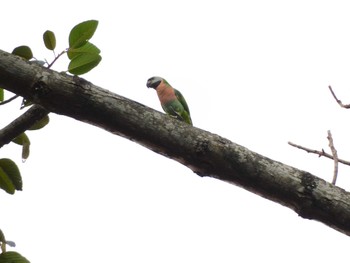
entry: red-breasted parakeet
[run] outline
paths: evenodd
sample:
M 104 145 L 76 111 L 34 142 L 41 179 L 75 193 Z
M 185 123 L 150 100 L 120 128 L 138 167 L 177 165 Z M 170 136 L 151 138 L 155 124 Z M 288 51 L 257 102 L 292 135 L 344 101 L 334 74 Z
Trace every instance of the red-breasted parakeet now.
M 154 88 L 156 91 L 163 109 L 166 113 L 177 118 L 178 119 L 184 121 L 192 126 L 192 121 L 190 116 L 190 112 L 187 104 L 184 98 L 180 92 L 172 87 L 166 80 L 160 77 L 155 77 L 148 78 L 147 84 L 146 84 L 148 88 Z

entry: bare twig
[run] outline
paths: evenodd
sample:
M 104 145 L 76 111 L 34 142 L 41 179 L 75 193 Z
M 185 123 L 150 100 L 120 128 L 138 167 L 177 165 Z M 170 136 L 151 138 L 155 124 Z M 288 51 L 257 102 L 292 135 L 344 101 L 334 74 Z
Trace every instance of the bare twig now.
M 330 91 L 332 94 L 337 103 L 342 107 L 347 109 L 350 108 L 350 104 L 343 104 L 336 96 L 333 90 L 332 89 L 332 88 L 329 84 L 328 88 L 329 86 Z
M 54 63 L 58 60 L 58 58 L 67 52 L 65 49 L 64 51 L 63 51 L 56 56 L 55 56 L 54 60 L 49 64 L 48 62 L 48 67 L 46 68 L 51 68 Z
M 333 156 L 332 155 L 325 152 L 323 148 L 322 151 L 315 150 L 311 149 L 295 144 L 291 142 L 288 142 L 288 144 L 292 146 L 305 151 L 309 153 L 313 153 L 318 155 L 319 157 L 323 156 L 333 160 Z M 338 162 L 343 164 L 346 165 L 350 166 L 350 161 L 343 160 L 338 158 Z
M 19 97 L 19 95 L 14 95 L 14 96 L 8 99 L 1 102 L 0 101 L 0 106 L 6 104 Z
M 339 163 L 337 151 L 334 146 L 332 135 L 330 130 L 328 130 L 327 134 L 328 132 L 327 138 L 329 142 L 329 146 L 331 150 L 334 162 L 334 172 L 333 177 L 332 184 L 335 185 L 337 179 L 338 171 L 338 161 Z

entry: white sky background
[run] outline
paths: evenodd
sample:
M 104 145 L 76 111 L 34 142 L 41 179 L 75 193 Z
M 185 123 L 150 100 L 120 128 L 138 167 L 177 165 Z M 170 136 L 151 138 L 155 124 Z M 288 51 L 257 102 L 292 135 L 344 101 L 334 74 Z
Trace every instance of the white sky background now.
M 286 142 L 291 141 L 311 148 L 328 150 L 327 129 L 331 129 L 340 158 L 350 160 L 349 124 L 350 112 L 340 108 L 333 99 L 327 87 L 331 84 L 339 97 L 346 103 L 350 103 L 350 27 L 349 4 L 345 1 L 136 1 L 24 1 L 1 4 L 1 49 L 11 52 L 14 47 L 24 44 L 31 46 L 37 59 L 52 59 L 52 54 L 46 50 L 42 42 L 42 33 L 49 28 L 56 33 L 58 44 L 57 53 L 65 48 L 70 29 L 78 23 L 90 19 L 97 19 L 100 23 L 92 42 L 102 50 L 103 60 L 97 68 L 83 77 L 97 85 L 161 111 L 156 93 L 146 88 L 146 80 L 153 75 L 162 76 L 183 93 L 189 105 L 195 126 L 223 136 L 252 150 L 276 160 L 310 172 L 328 181 L 332 178 L 333 162 L 290 147 Z M 257 196 L 235 186 L 209 178 L 201 178 L 185 167 L 136 144 L 92 126 L 61 116 L 50 114 L 51 124 L 43 130 L 28 133 L 32 142 L 31 155 L 25 164 L 21 163 L 20 148 L 13 144 L 1 149 L 1 156 L 11 158 L 19 164 L 24 182 L 24 191 L 11 196 L 0 191 L 1 208 L 0 225 L 7 238 L 17 243 L 16 249 L 34 263 L 87 262 L 260 262 L 343 262 L 348 256 L 350 238 L 320 223 L 303 219 L 291 210 Z M 20 99 L 0 110 L 2 127 L 19 114 Z M 350 168 L 340 166 L 338 186 L 350 190 Z M 54 69 L 61 71 L 68 65 L 66 59 L 62 59 Z

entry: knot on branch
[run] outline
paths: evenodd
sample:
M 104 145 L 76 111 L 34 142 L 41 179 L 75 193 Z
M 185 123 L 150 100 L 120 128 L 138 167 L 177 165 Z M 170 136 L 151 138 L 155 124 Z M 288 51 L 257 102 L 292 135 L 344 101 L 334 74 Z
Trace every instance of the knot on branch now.
M 304 193 L 308 195 L 312 195 L 313 190 L 317 187 L 317 182 L 315 181 L 315 177 L 309 173 L 304 173 L 301 178 L 301 184 L 304 188 Z
M 33 93 L 33 97 L 35 98 L 39 98 L 43 96 L 44 96 L 50 92 L 50 89 L 48 83 L 48 77 L 46 76 L 40 76 L 37 81 L 34 82 L 31 88 Z

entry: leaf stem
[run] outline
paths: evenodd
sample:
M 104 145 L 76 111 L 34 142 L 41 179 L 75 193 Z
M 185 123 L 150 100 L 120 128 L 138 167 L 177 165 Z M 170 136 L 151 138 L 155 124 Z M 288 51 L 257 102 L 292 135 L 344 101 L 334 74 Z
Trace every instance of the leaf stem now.
M 64 51 L 63 51 L 55 57 L 55 59 L 49 64 L 47 68 L 51 68 L 54 63 L 58 60 L 58 58 L 67 52 L 65 49 Z
M 8 99 L 1 102 L 0 101 L 0 105 L 2 105 L 6 104 L 10 102 L 20 96 L 18 95 L 14 95 L 14 96 Z

